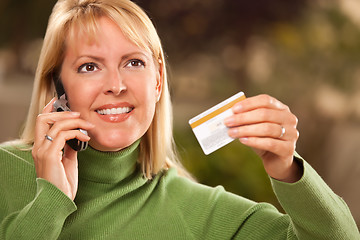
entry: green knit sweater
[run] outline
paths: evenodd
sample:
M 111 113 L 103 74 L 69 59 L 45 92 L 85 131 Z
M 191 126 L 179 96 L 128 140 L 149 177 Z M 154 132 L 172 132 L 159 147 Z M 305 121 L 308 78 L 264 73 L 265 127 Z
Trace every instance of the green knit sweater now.
M 99 239 L 252 239 L 360 239 L 358 230 L 349 210 L 343 200 L 334 194 L 310 166 L 302 160 L 304 174 L 301 180 L 293 185 L 271 180 L 275 192 L 287 215 L 280 214 L 271 204 L 253 202 L 225 191 L 222 187 L 211 188 L 179 176 L 173 168 L 158 174 L 152 181 L 145 180 L 137 167 L 138 143 L 118 153 L 103 153 L 90 148 L 78 154 L 79 166 L 79 185 L 75 201 L 71 200 L 57 188 L 46 180 L 37 178 L 30 151 L 23 151 L 11 146 L 0 146 L 0 239 L 47 239 L 74 239 L 78 240 Z

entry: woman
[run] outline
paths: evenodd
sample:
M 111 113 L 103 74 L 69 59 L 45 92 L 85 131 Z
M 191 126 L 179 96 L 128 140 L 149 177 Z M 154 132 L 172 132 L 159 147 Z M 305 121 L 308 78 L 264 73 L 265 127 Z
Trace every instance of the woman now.
M 345 203 L 331 191 L 310 166 L 300 158 L 293 156 L 298 133 L 296 129 L 297 119 L 286 106 L 270 96 L 264 95 L 249 98 L 233 106 L 234 115 L 225 121 L 229 129 L 229 135 L 254 148 L 261 157 L 272 182 L 275 192 L 288 215 L 283 215 L 270 205 L 251 201 L 224 191 L 222 187 L 211 188 L 195 183 L 177 161 L 174 153 L 171 132 L 171 106 L 167 83 L 165 61 L 159 38 L 150 20 L 140 8 L 128 0 L 60 0 L 54 7 L 46 33 L 35 79 L 33 96 L 27 121 L 20 144 L 2 145 L 0 153 L 0 220 L 0 239 L 233 239 L 358 239 L 359 235 L 356 225 Z M 54 112 L 54 82 L 63 86 L 71 112 Z M 75 151 L 65 142 L 73 138 L 88 142 L 91 147 L 81 152 Z M 87 130 L 87 135 L 77 129 Z

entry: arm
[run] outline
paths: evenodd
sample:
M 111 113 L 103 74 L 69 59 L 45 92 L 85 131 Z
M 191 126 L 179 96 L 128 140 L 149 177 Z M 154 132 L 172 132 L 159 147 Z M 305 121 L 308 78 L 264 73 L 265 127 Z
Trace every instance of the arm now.
M 347 206 L 342 199 L 335 194 L 326 184 L 310 165 L 300 158 L 294 159 L 303 167 L 304 173 L 300 180 L 295 183 L 286 183 L 272 178 L 271 181 L 274 191 L 286 214 L 285 216 L 268 207 L 262 203 L 253 205 L 245 213 L 246 217 L 240 226 L 238 231 L 234 237 L 236 239 L 286 239 L 290 240 L 301 239 L 308 239 L 355 240 L 360 239 L 360 235 L 355 222 Z
M 34 144 L 32 150 L 32 154 L 34 161 L 37 177 L 45 179 L 57 187 L 73 200 L 74 200 L 76 195 L 78 182 L 77 156 L 77 152 L 67 145 L 65 141 L 75 138 L 81 141 L 89 141 L 90 137 L 75 129 L 81 129 L 88 130 L 94 126 L 88 122 L 80 119 L 80 113 L 76 112 L 52 112 L 53 106 L 55 99 L 54 97 L 44 108 L 41 114 L 38 115 L 36 122 Z
M 244 144 L 253 148 L 263 161 L 264 167 L 269 176 L 271 177 L 275 192 L 284 208 L 291 218 L 288 233 L 292 232 L 291 228 L 294 228 L 293 232 L 299 239 L 349 239 L 348 235 L 359 238 L 357 228 L 351 215 L 345 203 L 334 194 L 308 164 L 303 164 L 302 160 L 295 160 L 294 156 L 296 143 L 299 136 L 297 129 L 297 118 L 292 114 L 287 106 L 272 97 L 265 95 L 261 95 L 246 99 L 236 104 L 233 109 L 234 115 L 226 119 L 225 123 L 230 129 L 228 134 L 232 137 L 237 138 Z M 323 223 L 323 227 L 315 228 Z M 334 225 L 338 227 L 331 227 Z
M 77 189 L 77 153 L 64 143 L 68 140 L 74 138 L 84 141 L 88 141 L 89 137 L 74 129 L 79 128 L 88 129 L 92 126 L 79 118 L 79 114 L 70 112 L 52 113 L 52 106 L 55 99 L 53 99 L 38 116 L 35 129 L 35 137 L 34 144 L 32 148 L 32 159 L 35 166 L 37 178 L 37 189 L 28 190 L 24 185 L 28 185 L 29 179 L 33 180 L 35 175 L 28 175 L 19 169 L 17 164 L 13 162 L 4 163 L 6 159 L 2 162 L 8 169 L 1 169 L 10 173 L 12 177 L 0 176 L 4 179 L 0 182 L 0 190 L 5 190 L 0 193 L 2 204 L 0 204 L 1 210 L 0 219 L 1 223 L 0 230 L 0 235 L 1 239 L 28 239 L 32 237 L 35 239 L 54 239 L 60 232 L 66 217 L 70 215 L 76 208 L 72 201 L 75 197 Z M 46 135 L 52 136 L 53 140 L 45 139 Z M 9 158 L 19 158 L 18 156 L 9 154 Z
M 275 193 L 280 203 L 285 211 L 291 218 L 291 223 L 296 230 L 296 234 L 299 239 L 360 239 L 359 231 L 349 209 L 344 201 L 331 190 L 323 180 L 309 164 L 297 156 L 296 160 L 304 167 L 304 174 L 300 180 L 295 183 L 286 183 L 273 179 L 271 181 Z
M 47 181 L 43 179 L 37 179 L 37 190 L 35 198 L 24 207 L 18 211 L 12 212 L 11 208 L 14 208 L 13 203 L 6 202 L 15 197 L 10 194 L 5 195 L 7 191 L 3 188 L 0 207 L 1 213 L 7 215 L 0 218 L 0 240 L 11 239 L 38 239 L 56 239 L 60 233 L 66 218 L 77 209 L 75 205 L 63 192 Z M 10 191 L 13 189 L 6 189 Z

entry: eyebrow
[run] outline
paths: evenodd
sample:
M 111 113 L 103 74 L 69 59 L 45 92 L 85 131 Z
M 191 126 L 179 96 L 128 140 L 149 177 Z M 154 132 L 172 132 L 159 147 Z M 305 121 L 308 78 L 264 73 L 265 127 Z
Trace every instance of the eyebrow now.
M 134 51 L 136 52 L 131 52 L 126 54 L 122 56 L 122 60 L 125 59 L 131 58 L 133 55 L 141 55 L 147 59 L 148 60 L 152 59 L 151 58 L 151 57 L 149 58 L 148 54 L 145 53 L 140 51 Z
M 151 57 L 147 56 L 149 55 L 145 53 L 140 51 L 134 51 L 136 52 L 132 52 L 124 54 L 121 58 L 122 61 L 130 58 L 135 55 L 141 55 L 147 59 L 147 60 L 151 60 Z M 95 59 L 93 60 L 102 62 L 106 59 L 105 58 L 94 55 L 82 55 L 75 59 L 75 61 L 73 63 L 74 66 L 76 62 L 77 61 L 82 58 L 86 58 Z
M 73 61 L 72 66 L 73 66 L 77 65 L 77 61 L 80 59 L 85 58 L 95 59 L 93 60 L 103 62 L 104 60 L 104 58 L 91 55 L 82 55 L 80 56 Z

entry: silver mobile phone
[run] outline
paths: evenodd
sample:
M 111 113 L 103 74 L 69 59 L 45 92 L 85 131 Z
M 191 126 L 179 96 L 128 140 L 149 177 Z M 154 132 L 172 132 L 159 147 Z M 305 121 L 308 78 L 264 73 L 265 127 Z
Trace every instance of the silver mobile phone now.
M 68 105 L 68 101 L 67 101 L 65 92 L 60 79 L 56 80 L 54 78 L 54 82 L 56 89 L 56 91 L 58 95 L 58 99 L 54 102 L 53 107 L 54 111 L 59 112 L 67 111 L 71 111 Z M 84 142 L 75 138 L 70 140 L 66 142 L 70 147 L 76 151 L 81 151 L 85 150 L 88 146 L 88 142 Z M 87 131 L 82 129 L 78 129 L 78 130 L 87 135 Z

